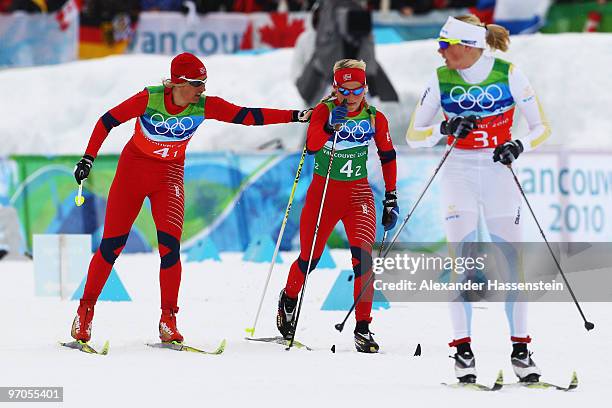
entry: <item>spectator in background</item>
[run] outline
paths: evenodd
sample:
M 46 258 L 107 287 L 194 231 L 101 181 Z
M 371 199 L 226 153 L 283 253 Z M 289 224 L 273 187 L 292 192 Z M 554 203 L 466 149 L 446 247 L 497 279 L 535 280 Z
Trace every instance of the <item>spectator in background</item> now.
M 12 2 L 12 0 L 0 0 L 0 13 L 4 13 L 4 12 L 8 13 L 10 11 L 10 7 Z
M 289 11 L 306 11 L 311 10 L 316 2 L 317 1 L 311 0 L 287 0 L 287 3 Z
M 13 0 L 8 2 L 13 4 L 10 4 L 9 11 L 22 11 L 34 13 L 45 13 L 54 12 L 62 8 L 62 7 L 67 0 Z
M 437 9 L 456 8 L 464 8 L 476 6 L 477 0 L 390 0 L 390 6 L 392 10 L 396 10 L 405 15 L 409 16 L 415 14 L 425 14 Z M 380 9 L 381 4 L 381 0 L 368 0 L 369 9 L 376 10 Z
M 103 40 L 108 46 L 112 46 L 131 37 L 138 21 L 140 10 L 140 0 L 84 0 L 80 16 L 80 21 L 81 27 L 97 28 L 101 31 Z
M 554 3 L 589 3 L 595 1 L 593 0 L 555 0 Z M 597 3 L 600 4 L 605 4 L 607 0 L 597 0 Z
M 392 84 L 375 58 L 374 43 L 372 32 L 371 12 L 365 7 L 364 3 L 358 0 L 321 0 L 314 54 L 296 82 L 297 87 L 303 100 L 309 105 L 313 105 L 328 93 L 328 89 L 334 79 L 330 77 L 329 68 L 337 61 L 343 59 L 353 59 L 362 60 L 367 63 L 367 73 L 369 94 L 373 97 L 379 97 L 380 101 L 398 101 L 398 96 Z
M 234 0 L 233 11 L 246 13 L 262 11 L 267 12 L 278 11 L 283 0 Z M 285 0 L 284 4 L 289 11 L 299 11 L 311 9 L 315 1 L 313 0 Z
M 115 16 L 123 13 L 128 14 L 135 23 L 138 19 L 138 15 L 140 11 L 140 0 L 84 0 L 81 12 L 81 23 L 85 25 L 98 25 L 104 22 L 111 22 Z
M 389 6 L 391 10 L 397 11 L 404 15 L 409 16 L 414 14 L 414 9 L 412 4 L 415 1 L 405 0 L 389 0 Z M 369 0 L 368 5 L 369 9 L 373 11 L 381 9 L 382 5 L 382 0 Z
M 140 6 L 142 11 L 181 11 L 183 8 L 183 0 L 140 0 Z
M 294 51 L 291 66 L 290 73 L 292 80 L 296 85 L 304 70 L 312 58 L 315 50 L 316 37 L 319 19 L 319 5 L 315 4 L 311 12 L 311 18 L 310 23 L 297 39 L 294 47 Z
M 277 10 L 278 6 L 278 1 L 272 0 L 235 0 L 232 9 L 233 11 L 246 13 L 266 11 L 273 11 Z
M 202 14 L 212 12 L 231 11 L 234 1 L 232 0 L 190 0 L 195 3 L 197 12 Z

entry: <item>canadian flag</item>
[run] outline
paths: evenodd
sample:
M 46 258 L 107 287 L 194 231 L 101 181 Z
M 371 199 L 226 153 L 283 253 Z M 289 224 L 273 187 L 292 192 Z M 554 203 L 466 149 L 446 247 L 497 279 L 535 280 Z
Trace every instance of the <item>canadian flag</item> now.
M 78 22 L 79 9 L 77 4 L 76 4 L 75 0 L 70 0 L 65 3 L 63 7 L 55 13 L 55 18 L 59 25 L 61 31 L 64 31 L 68 29 L 72 23 Z

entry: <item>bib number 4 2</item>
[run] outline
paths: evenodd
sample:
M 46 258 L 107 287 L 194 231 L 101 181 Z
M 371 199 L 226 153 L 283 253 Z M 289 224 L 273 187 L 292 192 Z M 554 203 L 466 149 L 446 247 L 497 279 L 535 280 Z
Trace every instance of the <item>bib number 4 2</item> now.
M 348 160 L 342 167 L 342 168 L 338 171 L 346 176 L 346 178 L 350 178 L 353 177 L 353 173 L 354 173 L 354 177 L 358 177 L 361 176 L 361 165 L 357 165 L 355 166 L 355 170 L 353 170 L 352 165 L 352 160 Z

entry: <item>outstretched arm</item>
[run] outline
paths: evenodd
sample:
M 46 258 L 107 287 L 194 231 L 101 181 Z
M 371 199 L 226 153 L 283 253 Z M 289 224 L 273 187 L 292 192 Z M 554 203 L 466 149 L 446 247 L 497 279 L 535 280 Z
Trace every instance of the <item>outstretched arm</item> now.
M 133 118 L 143 115 L 146 109 L 148 98 L 148 91 L 145 89 L 126 100 L 113 108 L 100 117 L 95 126 L 86 149 L 85 154 L 95 159 L 101 146 L 108 135 L 111 129 Z
M 300 121 L 300 111 L 296 110 L 286 110 L 266 108 L 253 108 L 237 106 L 219 97 L 213 96 L 206 97 L 205 108 L 205 115 L 206 119 L 215 119 L 223 122 L 239 124 L 250 126 L 255 125 L 263 125 L 285 123 L 296 122 Z

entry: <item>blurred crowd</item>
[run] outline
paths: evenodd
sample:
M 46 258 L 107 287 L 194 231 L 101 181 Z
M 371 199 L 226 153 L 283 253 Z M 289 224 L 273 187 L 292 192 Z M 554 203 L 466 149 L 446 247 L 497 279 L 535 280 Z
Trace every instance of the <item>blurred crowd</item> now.
M 73 0 L 84 13 L 92 15 L 95 13 L 102 14 L 116 13 L 118 10 L 132 14 L 136 14 L 141 11 L 181 11 L 186 12 L 190 9 L 188 3 L 192 3 L 198 13 L 205 13 L 219 11 L 251 12 L 266 11 L 310 11 L 317 0 Z M 396 10 L 405 15 L 422 14 L 438 9 L 466 7 L 475 7 L 483 0 L 363 0 L 372 11 L 387 7 L 391 10 Z M 29 12 L 51 12 L 59 10 L 68 0 L 0 0 L 0 12 L 24 11 Z M 581 3 L 597 1 L 599 3 L 604 3 L 608 0 L 554 0 L 555 3 Z
M 126 12 L 135 13 L 142 11 L 188 11 L 188 2 L 193 3 L 197 12 L 202 13 L 221 11 L 250 12 L 265 11 L 302 11 L 311 10 L 317 0 L 74 0 L 79 7 L 85 12 L 92 11 L 104 13 L 110 10 L 121 10 Z M 437 9 L 477 6 L 480 1 L 476 0 L 363 0 L 372 11 L 387 7 L 392 10 L 396 10 L 405 15 L 422 14 Z M 22 11 L 31 12 L 52 12 L 60 9 L 68 0 L 0 0 L 0 12 Z M 553 2 L 562 3 L 592 2 L 593 0 L 556 0 Z M 607 2 L 605 0 L 595 0 L 599 3 Z

